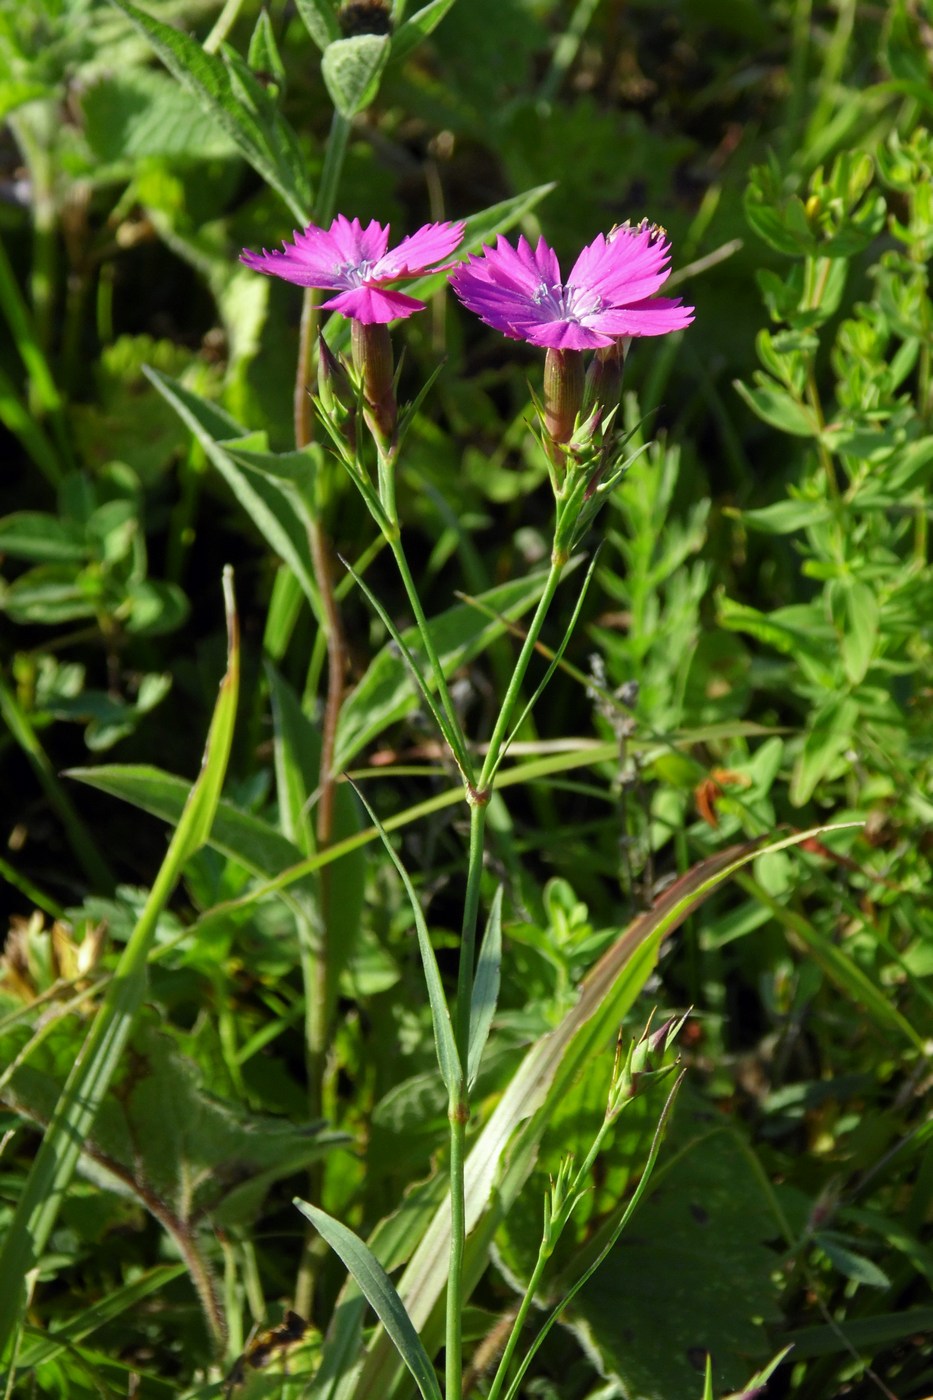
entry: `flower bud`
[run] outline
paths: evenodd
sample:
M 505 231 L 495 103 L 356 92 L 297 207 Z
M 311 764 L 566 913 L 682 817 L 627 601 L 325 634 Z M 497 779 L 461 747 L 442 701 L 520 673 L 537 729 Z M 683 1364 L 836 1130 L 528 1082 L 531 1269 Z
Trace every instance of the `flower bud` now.
M 554 444 L 566 444 L 572 437 L 577 416 L 582 406 L 584 390 L 584 374 L 582 353 L 575 350 L 561 350 L 549 348 L 546 355 L 544 375 L 544 420 L 547 433 Z
M 393 354 L 388 327 L 382 323 L 367 324 L 354 319 L 352 323 L 352 343 L 353 363 L 362 383 L 365 417 L 381 450 L 386 451 L 391 446 L 397 422 L 397 404 L 395 395 Z

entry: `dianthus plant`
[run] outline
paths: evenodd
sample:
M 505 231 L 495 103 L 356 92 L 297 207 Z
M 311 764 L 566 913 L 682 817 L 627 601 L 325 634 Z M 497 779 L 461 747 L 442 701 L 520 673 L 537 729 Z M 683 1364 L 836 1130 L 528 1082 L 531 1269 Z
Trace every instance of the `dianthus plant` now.
M 470 1099 L 497 993 L 502 900 L 494 901 L 477 968 L 477 932 L 487 810 L 501 762 L 526 712 L 517 713 L 524 680 L 565 567 L 626 467 L 624 444 L 615 427 L 624 361 L 636 340 L 683 330 L 692 321 L 693 308 L 657 294 L 669 276 L 669 243 L 663 231 L 649 224 L 616 227 L 584 247 L 563 280 L 555 252 L 541 238 L 534 248 L 522 236 L 515 247 L 503 237 L 457 264 L 450 262 L 463 237 L 463 224 L 438 223 L 425 226 L 390 249 L 388 228 L 338 215 L 327 229 L 309 226 L 280 251 L 243 252 L 241 261 L 262 273 L 328 293 L 322 306 L 351 320 L 351 359 L 347 363 L 320 340 L 317 404 L 336 453 L 353 478 L 396 561 L 418 628 L 431 675 L 425 677 L 381 605 L 359 581 L 403 652 L 459 770 L 471 819 L 456 998 L 448 1005 L 422 914 L 409 879 L 390 848 L 413 904 L 436 1036 L 439 1063 L 449 1100 L 450 1245 L 445 1344 L 446 1400 L 460 1400 L 463 1388 L 461 1326 L 466 1232 L 464 1165 Z M 535 400 L 540 438 L 548 462 L 555 509 L 550 569 L 481 759 L 462 728 L 406 556 L 396 507 L 395 470 L 413 409 L 399 413 L 389 324 L 423 310 L 423 302 L 389 284 L 453 270 L 449 284 L 463 305 L 495 331 L 544 350 L 543 388 Z M 425 1400 L 441 1400 L 434 1369 L 392 1284 L 361 1240 L 312 1204 L 300 1207 L 349 1266 L 409 1367 Z M 539 1265 L 542 1269 L 588 1178 L 591 1160 L 612 1123 L 672 1036 L 665 1027 L 633 1048 L 614 1074 L 605 1127 L 580 1171 L 568 1168 L 553 1185 Z M 531 1353 L 515 1368 L 516 1347 L 540 1276 L 536 1269 L 489 1391 L 489 1400 L 514 1395 Z M 566 636 L 534 698 L 560 660 Z

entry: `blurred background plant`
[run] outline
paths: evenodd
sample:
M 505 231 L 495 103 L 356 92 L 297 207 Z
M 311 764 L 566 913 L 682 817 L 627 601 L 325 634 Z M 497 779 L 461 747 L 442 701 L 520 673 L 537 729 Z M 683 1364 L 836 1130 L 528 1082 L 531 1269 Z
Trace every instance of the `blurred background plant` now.
M 314 856 L 326 650 L 307 522 L 319 518 L 400 627 L 411 617 L 364 509 L 321 445 L 295 450 L 293 390 L 305 328 L 298 296 L 237 266 L 240 247 L 272 247 L 324 205 L 407 232 L 428 220 L 474 216 L 468 236 L 543 231 L 564 259 L 613 223 L 646 215 L 667 227 L 697 321 L 685 337 L 639 346 L 626 365 L 623 415 L 637 459 L 608 511 L 596 579 L 558 674 L 512 752 L 523 789 L 494 799 L 488 889 L 505 884 L 503 987 L 478 1096 L 482 1131 L 527 1048 L 573 1012 L 585 973 L 671 880 L 740 839 L 851 818 L 862 828 L 760 859 L 686 922 L 625 1020 L 693 1005 L 680 1050 L 690 1071 L 648 1199 L 523 1380 L 527 1396 L 700 1395 L 708 1351 L 716 1394 L 736 1389 L 788 1342 L 768 1395 L 926 1397 L 931 1391 L 933 1144 L 926 1106 L 931 1038 L 931 578 L 928 535 L 931 428 L 931 34 L 920 8 L 903 0 L 857 14 L 855 4 L 499 0 L 402 5 L 149 3 L 31 0 L 1 10 L 0 407 L 8 466 L 0 490 L 5 905 L 11 922 L 0 977 L 1 1210 L 7 1221 L 99 995 L 140 920 L 211 720 L 226 651 L 219 583 L 223 563 L 235 564 L 244 671 L 233 756 L 209 843 L 187 853 L 181 885 L 153 923 L 145 1006 L 41 1257 L 10 1383 L 36 1395 L 161 1394 L 268 1394 L 405 1394 L 391 1369 L 354 1376 L 338 1323 L 353 1310 L 338 1261 L 309 1247 L 290 1198 L 308 1191 L 373 1243 L 387 1267 L 405 1263 L 438 1204 L 447 1124 L 409 909 L 394 866 L 372 844 L 329 866 L 334 919 L 325 1068 L 308 1063 L 319 874 L 270 890 L 278 873 Z M 548 547 L 547 464 L 530 426 L 534 354 L 495 338 L 442 297 L 405 327 L 400 394 L 408 399 L 445 362 L 407 437 L 398 504 L 425 609 L 445 623 L 456 695 L 474 734 L 485 733 Z M 385 627 L 338 575 L 352 686 L 341 712 L 336 755 L 402 842 L 446 973 L 459 922 L 463 839 L 454 781 Z M 519 1153 L 529 1184 L 485 1240 L 465 1329 L 475 1393 L 481 1395 L 540 1240 L 540 1201 L 567 1150 L 584 1158 L 604 1112 L 615 1027 L 607 1024 Z M 646 1094 L 609 1138 L 539 1299 L 553 1298 L 599 1250 L 645 1162 L 660 1107 Z M 249 1365 L 250 1329 L 277 1323 L 300 1294 L 311 1326 Z M 360 834 L 366 820 L 341 787 L 333 839 Z M 556 648 L 578 596 L 570 583 L 549 628 Z

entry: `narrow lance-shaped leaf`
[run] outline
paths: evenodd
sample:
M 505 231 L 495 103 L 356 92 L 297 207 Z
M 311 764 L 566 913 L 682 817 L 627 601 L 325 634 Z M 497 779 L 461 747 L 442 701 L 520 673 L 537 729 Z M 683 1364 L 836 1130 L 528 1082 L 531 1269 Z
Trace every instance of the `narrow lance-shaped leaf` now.
M 341 1258 L 379 1318 L 413 1377 L 424 1400 L 442 1400 L 440 1387 L 432 1364 L 390 1278 L 365 1243 L 349 1229 L 322 1211 L 297 1198 L 294 1203 Z
M 230 755 L 239 684 L 239 640 L 231 570 L 223 578 L 228 628 L 228 661 L 207 739 L 202 766 L 138 922 L 120 958 L 116 972 L 59 1101 L 33 1164 L 0 1251 L 0 1358 L 5 1356 L 24 1304 L 27 1276 L 34 1270 L 45 1249 L 82 1150 L 120 1060 L 147 987 L 147 959 L 162 915 L 187 860 L 207 840 Z
M 381 838 L 385 847 L 403 882 L 413 911 L 433 1021 L 437 1053 L 443 1081 L 450 1095 L 459 1094 L 462 1080 L 462 1072 L 451 1019 L 435 955 L 418 898 L 406 869 L 392 846 L 384 829 L 363 795 L 357 787 L 357 792 Z
M 502 953 L 502 938 L 501 917 L 503 890 L 500 885 L 494 897 L 479 955 L 471 998 L 468 1069 L 468 1087 L 472 1088 L 476 1080 L 498 999 Z

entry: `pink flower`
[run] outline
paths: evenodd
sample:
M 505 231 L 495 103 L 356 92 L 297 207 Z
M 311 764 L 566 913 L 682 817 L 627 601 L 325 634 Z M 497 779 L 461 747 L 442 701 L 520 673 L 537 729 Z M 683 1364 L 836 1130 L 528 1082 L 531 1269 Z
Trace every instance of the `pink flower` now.
M 358 221 L 338 214 L 327 231 L 314 225 L 294 234 L 294 244 L 283 243 L 283 251 L 241 252 L 240 261 L 250 268 L 305 287 L 311 287 L 339 293 L 321 304 L 363 324 L 379 324 L 406 317 L 424 308 L 424 303 L 399 292 L 385 290 L 385 283 L 443 270 L 452 265 L 439 262 L 455 249 L 463 237 L 464 223 L 438 223 L 427 225 L 405 239 L 392 252 L 387 252 L 389 229 L 372 220 L 364 229 Z
M 510 337 L 551 349 L 576 351 L 612 345 L 624 337 L 659 336 L 691 324 L 694 308 L 682 305 L 681 300 L 653 296 L 669 276 L 669 244 L 662 231 L 645 223 L 634 229 L 623 226 L 597 238 L 581 252 L 564 283 L 554 251 L 540 238 L 534 251 L 523 236 L 515 249 L 500 235 L 494 248 L 486 248 L 455 272 L 449 281 L 461 301 L 487 324 Z

